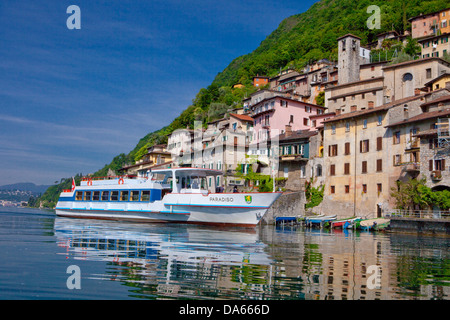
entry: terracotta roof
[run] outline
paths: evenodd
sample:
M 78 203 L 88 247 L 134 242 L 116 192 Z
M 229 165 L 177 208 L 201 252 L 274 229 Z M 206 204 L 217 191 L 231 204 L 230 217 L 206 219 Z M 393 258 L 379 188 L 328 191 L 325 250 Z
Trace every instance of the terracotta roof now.
M 446 95 L 425 103 L 421 105 L 421 107 L 428 106 L 436 104 L 443 102 L 445 102 L 450 101 L 450 95 Z
M 424 63 L 422 62 L 437 61 L 442 62 L 448 65 L 450 65 L 448 62 L 440 58 L 436 57 L 431 57 L 427 58 L 423 58 L 415 60 L 408 61 L 396 64 L 386 66 L 381 69 L 388 69 L 411 64 Z
M 437 135 L 437 129 L 428 129 L 430 130 L 426 130 L 418 133 L 414 135 L 415 137 L 428 136 L 432 136 Z
M 230 117 L 231 116 L 240 120 L 249 122 L 253 122 L 254 120 L 254 119 L 247 115 L 241 114 L 243 115 L 238 114 L 230 113 Z
M 425 112 L 417 116 L 392 124 L 391 124 L 385 127 L 391 127 L 415 122 L 425 120 L 436 118 L 444 116 L 449 116 L 450 114 L 450 108 L 447 109 L 430 112 Z
M 318 134 L 318 132 L 316 131 L 308 131 L 302 130 L 304 131 L 298 130 L 300 131 L 293 131 L 291 134 L 291 135 L 286 136 L 286 133 L 282 134 L 279 135 L 279 141 L 287 141 L 292 140 L 305 139 L 313 136 Z
M 421 95 L 409 97 L 402 99 L 396 100 L 394 101 L 372 109 L 368 109 L 354 112 L 346 113 L 338 115 L 333 118 L 322 121 L 325 123 L 338 121 L 351 118 L 358 117 L 377 112 L 381 111 L 385 111 L 395 106 L 408 102 L 423 98 L 426 95 L 424 94 Z

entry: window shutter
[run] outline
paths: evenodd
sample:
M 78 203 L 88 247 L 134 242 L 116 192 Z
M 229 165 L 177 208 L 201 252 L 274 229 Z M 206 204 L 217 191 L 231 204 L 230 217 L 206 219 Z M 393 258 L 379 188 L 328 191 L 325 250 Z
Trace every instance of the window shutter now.
M 441 168 L 442 166 L 441 170 L 444 171 L 445 171 L 445 159 L 442 159 L 441 162 Z
M 429 160 L 429 171 L 433 171 L 433 160 Z
M 377 151 L 382 150 L 382 137 L 377 137 Z

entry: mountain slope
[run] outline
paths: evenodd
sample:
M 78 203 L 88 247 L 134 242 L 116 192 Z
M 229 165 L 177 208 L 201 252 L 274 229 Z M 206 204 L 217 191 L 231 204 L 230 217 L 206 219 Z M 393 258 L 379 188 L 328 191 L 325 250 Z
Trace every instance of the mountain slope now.
M 167 143 L 167 135 L 179 128 L 193 127 L 194 120 L 202 120 L 204 124 L 213 119 L 209 112 L 211 105 L 223 104 L 232 107 L 239 107 L 243 97 L 255 91 L 251 84 L 253 76 L 258 75 L 274 76 L 282 69 L 289 67 L 296 69 L 300 69 L 308 63 L 324 58 L 331 60 L 337 60 L 337 38 L 348 33 L 354 34 L 362 38 L 362 45 L 369 43 L 380 33 L 394 29 L 400 34 L 411 27 L 407 19 L 422 13 L 428 13 L 440 10 L 450 6 L 450 0 L 412 0 L 408 1 L 400 0 L 321 0 L 310 7 L 306 12 L 286 18 L 280 24 L 252 53 L 235 58 L 223 71 L 218 74 L 209 87 L 200 89 L 193 101 L 170 125 L 148 134 L 140 140 L 134 149 L 128 154 L 121 154 L 117 156 L 109 163 L 93 175 L 100 176 L 106 176 L 109 169 L 116 171 L 124 165 L 135 161 L 146 152 L 146 148 L 155 143 Z M 378 5 L 381 10 L 381 30 L 371 30 L 367 28 L 366 22 L 372 13 L 366 13 L 369 5 Z M 46 195 L 50 206 L 55 204 L 58 197 Z M 231 89 L 232 85 L 237 83 L 245 84 L 245 88 L 239 89 Z

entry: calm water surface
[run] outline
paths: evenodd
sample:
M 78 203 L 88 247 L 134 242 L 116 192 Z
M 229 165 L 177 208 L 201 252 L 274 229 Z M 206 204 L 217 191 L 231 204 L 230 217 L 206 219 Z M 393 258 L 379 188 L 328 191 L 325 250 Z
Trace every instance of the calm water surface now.
M 161 224 L 149 225 L 62 218 L 56 217 L 53 212 L 21 208 L 0 208 L 0 299 L 239 299 L 300 299 L 371 300 L 450 299 L 450 239 L 394 234 L 359 232 L 330 232 L 315 230 L 283 229 L 267 226 L 255 230 L 235 229 L 221 230 L 196 226 Z M 81 289 L 68 289 L 67 280 L 72 274 L 66 271 L 71 264 L 79 267 Z M 377 269 L 381 282 L 375 282 Z

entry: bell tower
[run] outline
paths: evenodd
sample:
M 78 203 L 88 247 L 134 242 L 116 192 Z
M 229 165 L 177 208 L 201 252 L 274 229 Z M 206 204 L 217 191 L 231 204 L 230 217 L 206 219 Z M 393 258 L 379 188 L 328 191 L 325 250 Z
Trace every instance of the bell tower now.
M 338 83 L 339 85 L 360 80 L 360 38 L 351 34 L 344 35 L 345 36 L 338 38 Z

